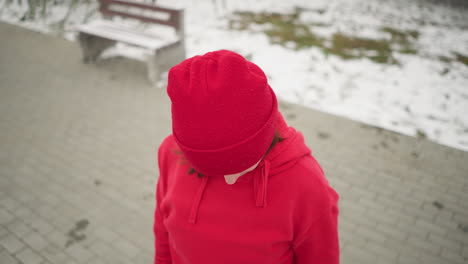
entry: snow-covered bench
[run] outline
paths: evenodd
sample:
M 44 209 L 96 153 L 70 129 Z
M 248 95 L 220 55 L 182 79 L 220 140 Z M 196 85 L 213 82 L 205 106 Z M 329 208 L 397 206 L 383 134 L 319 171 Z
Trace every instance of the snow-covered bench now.
M 184 14 L 182 9 L 172 9 L 133 1 L 111 0 L 99 0 L 100 4 L 100 11 L 105 19 L 101 20 L 96 20 L 78 27 L 80 45 L 83 53 L 83 59 L 85 63 L 91 62 L 95 61 L 104 50 L 118 42 L 122 42 L 127 44 L 144 48 L 150 50 L 146 60 L 149 80 L 155 85 L 159 80 L 162 73 L 185 58 L 184 31 Z

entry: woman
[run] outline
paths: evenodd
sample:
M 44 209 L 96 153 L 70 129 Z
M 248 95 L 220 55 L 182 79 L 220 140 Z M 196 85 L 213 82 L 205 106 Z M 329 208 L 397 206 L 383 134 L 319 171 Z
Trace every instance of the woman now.
M 163 141 L 158 152 L 158 162 L 160 175 L 158 180 L 154 226 L 155 242 L 155 263 L 192 264 L 299 264 L 320 263 L 339 264 L 338 215 L 338 194 L 330 187 L 322 169 L 305 144 L 302 134 L 286 124 L 278 109 L 277 99 L 261 69 L 238 54 L 227 50 L 221 50 L 190 58 L 173 67 L 169 72 L 167 91 L 172 103 L 172 134 Z

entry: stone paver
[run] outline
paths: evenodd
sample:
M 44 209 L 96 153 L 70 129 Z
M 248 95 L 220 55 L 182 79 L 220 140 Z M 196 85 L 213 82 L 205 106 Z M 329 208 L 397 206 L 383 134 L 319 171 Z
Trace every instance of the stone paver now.
M 3 236 L 0 240 L 0 245 L 7 250 L 10 254 L 14 254 L 16 253 L 25 247 L 25 245 L 15 236 L 11 234 L 10 234 Z
M 16 255 L 16 258 L 22 262 L 20 263 L 27 264 L 39 264 L 43 262 L 43 258 L 38 254 L 33 251 L 33 250 L 29 248 L 26 248 L 24 249 Z
M 0 148 L 0 263 L 151 263 L 153 254 L 152 220 L 154 205 L 154 188 L 157 180 L 156 151 L 160 141 L 170 132 L 170 105 L 164 90 L 151 88 L 146 81 L 145 64 L 118 58 L 101 61 L 94 65 L 81 64 L 78 44 L 0 23 Z M 314 155 L 322 165 L 331 183 L 340 194 L 340 238 L 343 263 L 468 263 L 468 153 L 331 115 L 282 102 L 281 110 L 290 123 L 303 132 Z

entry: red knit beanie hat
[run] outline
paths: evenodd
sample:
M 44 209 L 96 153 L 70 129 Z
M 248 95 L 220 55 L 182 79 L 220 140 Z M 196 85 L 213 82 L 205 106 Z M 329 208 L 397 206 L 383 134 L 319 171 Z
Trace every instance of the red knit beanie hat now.
M 261 159 L 269 147 L 274 137 L 278 108 L 276 96 L 267 81 L 265 74 L 257 65 L 248 61 L 239 54 L 226 50 L 219 50 L 190 58 L 171 68 L 169 72 L 167 91 L 172 103 L 172 128 L 175 139 L 185 156 L 195 170 L 206 175 L 224 175 L 242 172 L 253 165 Z

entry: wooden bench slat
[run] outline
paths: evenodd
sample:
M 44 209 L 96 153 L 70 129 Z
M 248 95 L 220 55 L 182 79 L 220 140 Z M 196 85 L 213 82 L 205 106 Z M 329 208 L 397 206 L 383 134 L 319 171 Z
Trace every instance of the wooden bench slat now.
M 179 23 L 179 16 L 182 9 L 170 9 L 143 3 L 123 1 L 119 0 L 99 0 L 101 3 L 100 9 L 99 9 L 101 13 L 111 15 L 115 15 L 137 19 L 147 22 L 163 24 L 174 27 L 178 30 L 181 26 Z M 117 11 L 110 8 L 113 5 L 118 5 L 134 7 L 140 8 L 144 10 L 149 10 L 163 12 L 169 14 L 169 20 L 160 20 L 160 19 L 143 16 Z
M 149 22 L 153 23 L 162 24 L 175 27 L 176 26 L 173 21 L 169 20 L 168 21 L 160 19 L 155 18 L 151 18 L 139 15 L 132 14 L 119 11 L 112 10 L 106 9 L 100 9 L 100 12 L 106 15 L 115 15 L 119 16 L 132 18 L 140 20 L 145 22 Z
M 110 39 L 144 47 L 152 49 L 155 49 L 172 43 L 177 42 L 176 36 L 172 37 L 149 34 L 149 33 L 141 31 L 137 31 L 125 25 L 119 25 L 114 22 L 107 21 L 103 20 L 97 20 L 88 24 L 78 27 L 79 31 L 89 34 L 98 36 Z
M 149 9 L 151 10 L 164 12 L 171 13 L 171 15 L 176 15 L 183 9 L 167 8 L 161 7 L 143 3 L 136 2 L 132 2 L 117 0 L 99 0 L 101 3 L 110 5 L 111 4 L 117 4 L 124 5 L 128 6 L 139 7 L 143 9 Z

